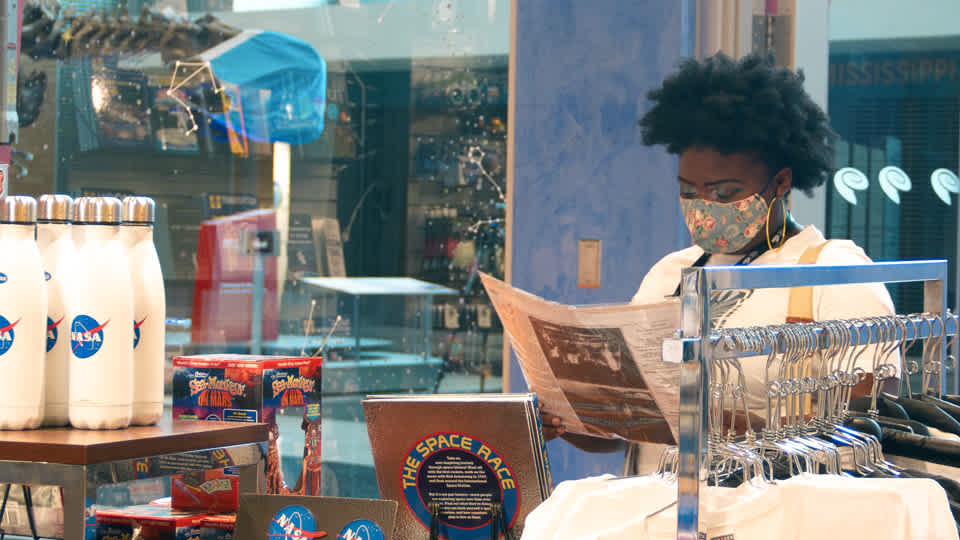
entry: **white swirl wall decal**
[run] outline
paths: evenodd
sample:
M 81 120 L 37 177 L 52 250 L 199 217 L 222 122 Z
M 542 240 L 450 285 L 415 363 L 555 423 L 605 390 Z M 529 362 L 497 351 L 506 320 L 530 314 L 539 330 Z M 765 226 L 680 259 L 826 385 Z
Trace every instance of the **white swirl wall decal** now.
M 838 194 L 849 203 L 853 205 L 857 205 L 856 191 L 861 191 L 866 190 L 869 186 L 869 180 L 865 174 L 858 169 L 851 167 L 844 167 L 835 172 L 833 179 L 834 186 Z
M 945 168 L 940 168 L 933 171 L 930 178 L 930 181 L 934 191 L 941 200 L 948 205 L 951 205 L 951 195 L 960 192 L 960 180 L 954 172 Z
M 908 175 L 901 169 L 895 166 L 886 166 L 878 173 L 878 179 L 880 187 L 890 200 L 896 204 L 900 205 L 900 192 L 909 192 L 912 188 L 912 183 Z

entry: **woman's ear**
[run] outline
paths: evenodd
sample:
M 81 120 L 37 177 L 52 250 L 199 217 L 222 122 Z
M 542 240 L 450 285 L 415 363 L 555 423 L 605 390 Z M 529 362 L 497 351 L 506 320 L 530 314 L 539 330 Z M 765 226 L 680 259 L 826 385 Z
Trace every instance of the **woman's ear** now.
M 776 188 L 776 196 L 783 198 L 791 191 L 792 185 L 792 169 L 788 167 L 785 167 L 778 172 L 774 177 Z

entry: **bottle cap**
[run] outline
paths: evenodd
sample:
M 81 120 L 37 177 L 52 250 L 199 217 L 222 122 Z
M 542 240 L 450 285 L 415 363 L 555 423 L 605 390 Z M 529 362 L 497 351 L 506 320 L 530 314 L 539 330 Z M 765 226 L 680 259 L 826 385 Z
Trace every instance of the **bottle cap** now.
M 74 212 L 74 201 L 70 196 L 64 195 L 59 195 L 45 194 L 40 197 L 38 201 L 38 221 L 47 222 L 68 222 L 73 220 Z
M 120 200 L 114 197 L 83 197 L 78 199 L 75 208 L 75 216 L 74 220 L 76 223 L 91 224 L 119 224 L 121 221 L 121 209 L 122 205 Z
M 123 222 L 128 223 L 136 223 L 151 224 L 155 222 L 155 202 L 151 197 L 135 196 L 123 198 Z
M 37 215 L 37 202 L 33 197 L 27 196 L 8 196 L 0 201 L 0 223 L 15 224 L 35 224 Z

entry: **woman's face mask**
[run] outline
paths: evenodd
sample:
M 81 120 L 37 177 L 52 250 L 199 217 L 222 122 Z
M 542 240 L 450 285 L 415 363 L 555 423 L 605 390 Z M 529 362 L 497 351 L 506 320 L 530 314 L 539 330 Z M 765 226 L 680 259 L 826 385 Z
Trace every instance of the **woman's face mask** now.
M 768 204 L 758 193 L 741 200 L 727 203 L 716 202 L 703 199 L 680 198 L 684 219 L 694 243 L 709 253 L 737 253 L 750 244 L 762 230 L 768 213 Z

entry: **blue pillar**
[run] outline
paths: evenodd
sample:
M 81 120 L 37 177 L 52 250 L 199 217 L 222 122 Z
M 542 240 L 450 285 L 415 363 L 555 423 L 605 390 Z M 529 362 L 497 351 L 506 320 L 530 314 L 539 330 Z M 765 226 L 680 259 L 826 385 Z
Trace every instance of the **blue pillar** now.
M 662 255 L 688 245 L 679 212 L 676 159 L 661 148 L 643 147 L 638 122 L 647 106 L 646 93 L 674 69 L 680 57 L 692 50 L 692 2 L 649 0 L 618 1 L 516 0 L 514 4 L 515 39 L 511 69 L 516 80 L 510 94 L 516 109 L 512 119 L 513 153 L 511 280 L 514 285 L 544 298 L 568 304 L 617 303 L 629 302 L 647 271 Z M 560 440 L 550 442 L 548 449 L 555 482 L 621 470 L 623 454 L 587 454 Z M 601 285 L 599 289 L 580 289 L 577 285 L 577 252 L 579 239 L 602 240 Z M 511 361 L 510 391 L 526 391 L 516 360 Z

